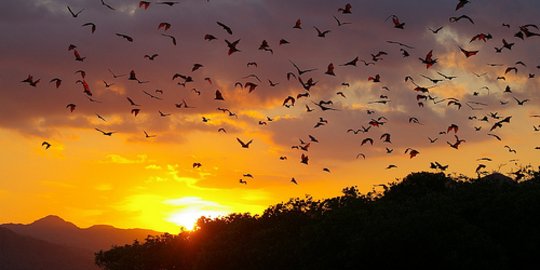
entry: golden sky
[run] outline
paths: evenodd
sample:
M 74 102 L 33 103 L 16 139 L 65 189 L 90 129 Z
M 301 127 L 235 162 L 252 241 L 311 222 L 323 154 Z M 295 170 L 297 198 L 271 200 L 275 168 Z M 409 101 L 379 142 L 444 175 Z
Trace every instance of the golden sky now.
M 148 9 L 140 8 L 137 1 L 106 1 L 114 10 L 90 0 L 8 0 L 0 12 L 0 28 L 4 36 L 0 49 L 0 125 L 0 222 L 28 222 L 53 213 L 82 227 L 105 223 L 124 228 L 138 227 L 178 233 L 179 226 L 190 227 L 199 215 L 218 216 L 233 212 L 261 213 L 269 205 L 308 194 L 318 198 L 337 196 L 344 187 L 357 185 L 363 193 L 415 171 L 434 171 L 429 164 L 436 161 L 449 167 L 445 172 L 475 176 L 478 164 L 486 164 L 485 172 L 511 173 L 526 165 L 538 166 L 540 117 L 538 72 L 540 63 L 538 27 L 534 24 L 539 6 L 536 1 L 474 1 L 455 11 L 457 1 L 418 1 L 422 8 L 394 1 L 352 2 L 351 14 L 343 12 L 346 2 L 317 0 L 281 1 L 183 1 L 172 6 L 152 2 Z M 238 40 L 237 51 L 228 56 L 227 41 Z M 427 69 L 425 63 L 429 51 L 437 62 Z M 305 83 L 310 78 L 317 83 L 306 91 L 299 78 Z M 405 23 L 403 29 L 394 27 L 392 16 Z M 283 106 L 288 95 L 295 98 L 294 106 Z M 327 111 L 318 106 L 321 101 L 331 101 Z M 408 148 L 420 152 L 414 158 L 405 153 Z M 163 21 L 172 25 L 168 30 L 157 28 Z M 391 134 L 391 143 L 379 139 L 385 133 Z M 248 148 L 243 148 L 237 140 L 252 141 Z M 315 28 L 331 31 L 319 38 Z M 472 38 L 480 34 L 492 36 L 484 41 Z M 303 70 L 316 69 L 300 75 L 293 63 Z M 329 64 L 333 64 L 335 76 L 327 74 Z M 474 22 L 455 18 L 467 14 Z M 477 54 L 468 58 L 460 48 Z M 58 77 L 63 81 L 57 89 L 53 79 Z M 301 155 L 309 156 L 308 164 L 301 163 Z M 140 82 L 128 79 L 132 70 Z M 457 149 L 450 147 L 458 140 L 464 140 Z M 429 93 L 415 92 L 416 87 L 428 89 Z M 206 34 L 214 35 L 217 40 L 204 40 Z M 447 130 L 452 124 L 459 127 L 457 132 Z M 215 100 L 217 89 L 225 100 Z M 347 132 L 368 127 L 369 132 Z M 292 28 L 300 18 L 302 29 Z M 83 11 L 74 18 L 66 7 L 75 12 Z M 230 35 L 217 21 L 231 28 Z M 96 24 L 96 31 L 92 33 L 88 23 Z M 367 79 L 379 75 L 380 83 Z M 77 62 L 75 51 L 85 60 Z M 143 56 L 157 54 L 153 61 Z M 84 92 L 83 79 L 91 94 Z M 344 65 L 359 57 L 355 65 Z M 258 85 L 250 93 L 249 83 Z M 119 35 L 133 37 L 132 43 Z M 515 34 L 532 34 L 522 39 Z M 203 66 L 193 71 L 194 63 Z M 282 38 L 290 44 L 278 44 Z M 261 48 L 264 39 L 269 47 Z M 338 26 L 337 21 L 351 23 Z

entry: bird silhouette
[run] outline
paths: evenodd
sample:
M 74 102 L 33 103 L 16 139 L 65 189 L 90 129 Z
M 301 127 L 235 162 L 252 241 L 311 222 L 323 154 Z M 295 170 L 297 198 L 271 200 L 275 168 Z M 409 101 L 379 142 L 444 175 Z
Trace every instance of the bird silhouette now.
M 88 22 L 90 23 L 86 23 L 82 25 L 83 26 L 81 27 L 90 26 L 91 32 L 92 33 L 94 33 L 96 30 L 96 25 L 94 23 Z
M 80 10 L 77 12 L 73 12 L 73 11 L 68 5 L 67 8 L 69 12 L 72 16 L 73 18 L 77 18 L 80 14 L 81 13 L 84 11 L 84 8 Z
M 49 142 L 45 141 L 43 141 L 41 145 L 43 148 L 44 146 L 46 151 L 48 149 L 52 146 L 51 145 Z
M 223 23 L 222 23 L 218 21 L 217 24 L 223 28 L 229 35 L 232 35 L 233 33 L 231 28 Z
M 96 128 L 94 129 L 106 136 L 113 136 L 111 135 L 117 132 L 106 132 L 98 128 Z
M 249 148 L 250 144 L 254 141 L 252 139 L 247 142 L 248 143 L 244 143 L 241 139 L 237 138 L 235 139 L 241 144 L 242 148 Z
M 133 42 L 134 40 L 131 36 L 124 34 L 120 33 L 116 33 L 117 36 L 125 39 L 129 42 Z
M 327 36 L 325 35 L 331 32 L 331 30 L 327 30 L 321 31 L 318 27 L 314 26 L 315 31 L 316 30 L 318 38 L 319 37 L 324 38 Z

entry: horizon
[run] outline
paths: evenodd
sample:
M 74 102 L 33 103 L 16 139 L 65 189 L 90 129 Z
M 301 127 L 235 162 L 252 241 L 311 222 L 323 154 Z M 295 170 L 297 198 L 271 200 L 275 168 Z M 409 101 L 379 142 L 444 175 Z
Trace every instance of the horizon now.
M 169 6 L 153 0 L 147 8 L 138 1 L 50 0 L 6 1 L 0 13 L 0 27 L 7 37 L 0 48 L 6 54 L 0 65 L 0 145 L 6 154 L 0 158 L 0 205 L 0 223 L 12 222 L 29 223 L 52 213 L 83 228 L 101 224 L 122 228 L 139 228 L 178 233 L 181 225 L 190 229 L 199 216 L 216 217 L 234 213 L 259 214 L 271 205 L 308 194 L 317 199 L 339 196 L 344 187 L 356 186 L 364 193 L 414 172 L 427 171 L 474 177 L 497 171 L 509 176 L 527 166 L 538 166 L 540 123 L 539 76 L 540 30 L 534 10 L 540 9 L 540 3 L 532 0 L 504 1 L 472 0 L 460 7 L 457 0 L 419 1 L 417 5 L 386 0 L 376 2 L 307 0 L 291 1 L 182 1 Z

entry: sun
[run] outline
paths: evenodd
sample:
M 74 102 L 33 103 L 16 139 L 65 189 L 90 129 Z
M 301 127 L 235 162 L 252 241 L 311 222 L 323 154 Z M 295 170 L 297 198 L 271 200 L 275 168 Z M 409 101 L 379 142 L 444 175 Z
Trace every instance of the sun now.
M 203 216 L 209 218 L 214 218 L 228 214 L 222 211 L 204 210 L 196 206 L 193 207 L 188 207 L 180 211 L 172 213 L 167 220 L 171 222 L 180 226 L 184 230 L 192 231 L 194 229 L 199 218 Z

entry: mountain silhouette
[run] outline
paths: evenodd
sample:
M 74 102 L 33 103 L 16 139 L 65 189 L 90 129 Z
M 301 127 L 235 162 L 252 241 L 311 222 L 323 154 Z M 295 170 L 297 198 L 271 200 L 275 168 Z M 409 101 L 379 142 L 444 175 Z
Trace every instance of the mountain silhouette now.
M 74 269 L 83 270 L 95 270 L 99 269 L 94 263 L 91 252 L 82 249 L 74 248 L 70 248 L 25 236 L 20 235 L 8 229 L 0 227 L 0 269 L 19 270 L 51 269 L 60 270 L 70 270 Z
M 114 245 L 122 245 L 131 243 L 135 240 L 143 240 L 149 235 L 158 235 L 162 233 L 144 229 L 120 229 L 107 225 L 95 225 L 88 228 L 80 228 L 74 224 L 54 215 L 50 215 L 26 225 L 22 224 L 4 224 L 0 226 L 8 229 L 18 234 L 33 237 L 33 238 L 69 247 L 78 248 L 93 252 L 103 249 L 107 249 Z

